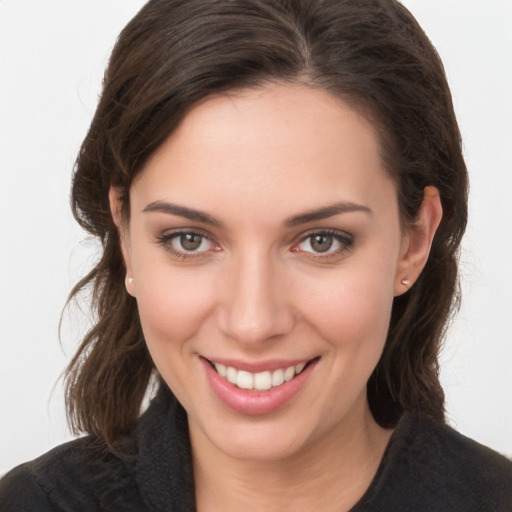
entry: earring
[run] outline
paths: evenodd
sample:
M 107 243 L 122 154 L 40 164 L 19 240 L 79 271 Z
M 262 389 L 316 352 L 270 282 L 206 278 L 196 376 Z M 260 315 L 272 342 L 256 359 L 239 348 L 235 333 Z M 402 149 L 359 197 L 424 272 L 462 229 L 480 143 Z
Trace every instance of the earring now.
M 126 276 L 125 279 L 125 288 L 128 294 L 132 296 L 134 296 L 133 289 L 134 278 Z
M 411 283 L 409 279 L 405 279 L 405 278 L 401 280 L 401 283 L 404 287 L 409 288 Z

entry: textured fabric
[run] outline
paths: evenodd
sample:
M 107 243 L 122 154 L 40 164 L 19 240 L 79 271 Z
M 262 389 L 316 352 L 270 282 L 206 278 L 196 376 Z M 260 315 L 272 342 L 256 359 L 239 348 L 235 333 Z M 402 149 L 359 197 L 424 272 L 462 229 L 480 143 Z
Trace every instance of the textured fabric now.
M 391 439 L 377 473 L 371 485 L 352 512 L 422 511 L 427 512 L 512 512 L 512 462 L 486 447 L 460 434 L 444 424 L 419 415 L 409 413 L 403 416 Z
M 123 458 L 105 451 L 89 436 L 60 446 L 35 460 L 15 468 L 0 481 L 0 512 L 62 512 L 95 511 L 138 512 L 153 511 L 191 512 L 195 510 L 193 476 L 186 413 L 168 391 L 162 390 L 142 417 L 134 434 L 122 444 Z M 512 511 L 512 463 L 505 458 L 454 431 L 447 426 L 418 415 L 404 414 L 391 439 L 375 478 L 352 512 L 434 512 Z
M 149 408 L 139 421 L 137 429 L 131 437 L 123 442 L 122 449 L 123 457 L 118 457 L 105 450 L 90 436 L 61 445 L 34 461 L 19 466 L 6 475 L 0 482 L 0 512 L 55 512 L 93 512 L 97 511 L 134 512 L 156 511 L 190 512 L 195 510 L 191 461 L 186 414 L 170 393 L 162 389 Z

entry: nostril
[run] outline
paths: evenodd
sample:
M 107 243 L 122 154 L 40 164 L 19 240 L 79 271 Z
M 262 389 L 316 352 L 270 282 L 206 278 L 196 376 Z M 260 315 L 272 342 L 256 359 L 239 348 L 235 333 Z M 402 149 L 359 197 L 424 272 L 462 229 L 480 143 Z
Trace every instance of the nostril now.
M 244 258 L 240 257 L 238 268 L 230 268 L 231 272 L 226 278 L 224 285 L 224 293 L 218 303 L 216 315 L 219 329 L 228 337 L 244 344 L 255 344 L 287 334 L 294 328 L 294 317 L 289 306 L 287 288 L 281 280 L 282 274 L 277 275 L 267 257 L 260 255 L 256 261 L 253 253 L 250 257 Z

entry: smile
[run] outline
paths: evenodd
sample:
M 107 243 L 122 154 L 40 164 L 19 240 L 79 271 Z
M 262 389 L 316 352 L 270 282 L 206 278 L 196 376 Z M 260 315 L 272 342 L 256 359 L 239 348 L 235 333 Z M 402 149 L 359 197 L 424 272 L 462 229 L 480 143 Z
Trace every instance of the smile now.
M 234 367 L 210 361 L 210 363 L 220 376 L 228 382 L 241 389 L 260 391 L 266 391 L 279 386 L 291 380 L 302 372 L 306 366 L 308 362 L 301 362 L 299 364 L 277 369 L 273 371 L 264 371 L 256 373 L 252 373 L 244 370 L 239 370 Z
M 230 409 L 242 414 L 257 415 L 270 413 L 279 409 L 292 400 L 303 388 L 320 359 L 320 355 L 310 360 L 280 361 L 269 361 L 265 363 L 242 363 L 238 365 L 235 361 L 225 360 L 221 362 L 201 357 L 207 380 L 212 390 L 224 405 Z

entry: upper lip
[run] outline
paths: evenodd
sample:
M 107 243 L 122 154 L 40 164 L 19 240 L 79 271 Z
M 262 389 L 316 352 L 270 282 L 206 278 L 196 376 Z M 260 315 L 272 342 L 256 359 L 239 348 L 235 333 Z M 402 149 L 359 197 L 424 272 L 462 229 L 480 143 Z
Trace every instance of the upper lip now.
M 303 363 L 308 363 L 317 357 L 290 359 L 276 359 L 257 361 L 247 361 L 236 359 L 201 356 L 211 363 L 219 363 L 228 367 L 233 367 L 238 370 L 246 371 L 252 373 L 256 373 L 266 371 L 274 371 L 279 369 L 283 369 Z

